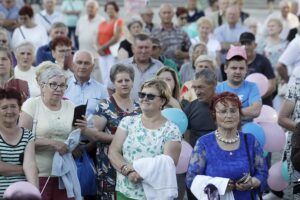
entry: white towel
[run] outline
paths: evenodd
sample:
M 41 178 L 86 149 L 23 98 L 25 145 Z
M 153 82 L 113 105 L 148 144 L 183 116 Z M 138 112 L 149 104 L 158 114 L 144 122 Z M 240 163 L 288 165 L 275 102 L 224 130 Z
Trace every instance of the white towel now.
M 164 155 L 158 155 L 158 156 L 146 158 L 142 158 L 134 161 L 133 163 L 133 167 L 135 170 L 143 179 L 142 183 L 145 194 L 147 200 L 158 200 L 156 199 L 165 200 L 172 200 L 178 196 L 177 186 L 176 173 L 176 168 L 173 160 L 170 156 Z
M 234 196 L 232 192 L 226 192 L 226 190 L 229 180 L 228 178 L 214 177 L 207 176 L 203 175 L 197 175 L 194 179 L 191 186 L 191 191 L 198 200 L 206 200 L 208 199 L 206 194 L 204 192 L 204 188 L 209 184 L 213 184 L 218 190 L 220 196 L 220 200 L 234 200 Z

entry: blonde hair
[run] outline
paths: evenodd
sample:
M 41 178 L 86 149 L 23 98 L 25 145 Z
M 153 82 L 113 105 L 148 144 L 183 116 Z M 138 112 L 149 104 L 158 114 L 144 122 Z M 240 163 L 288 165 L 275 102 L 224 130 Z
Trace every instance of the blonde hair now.
M 166 72 L 170 72 L 174 80 L 175 86 L 173 91 L 171 91 L 172 95 L 175 99 L 179 100 L 180 96 L 180 86 L 178 78 L 176 73 L 175 70 L 172 69 L 168 67 L 164 67 L 162 68 L 156 73 L 156 77 L 158 77 L 161 73 Z
M 168 87 L 167 83 L 165 83 L 165 81 L 155 78 L 148 80 L 143 83 L 140 90 L 141 92 L 144 88 L 148 88 L 153 87 L 157 89 L 161 98 L 165 99 L 165 102 L 162 108 L 169 103 L 169 102 L 171 98 L 171 93 Z
M 196 23 L 197 23 L 197 27 L 199 27 L 204 24 L 205 24 L 209 25 L 212 30 L 213 24 L 210 18 L 208 17 L 202 16 L 204 17 L 199 18 Z
M 282 31 L 283 27 L 283 25 L 280 19 L 276 18 L 272 18 L 268 20 L 267 25 L 272 22 L 276 23 L 280 28 L 281 31 L 280 32 Z
M 61 68 L 58 65 L 50 61 L 45 61 L 43 62 L 37 66 L 37 69 L 35 75 L 36 73 L 36 79 L 39 84 L 40 84 L 41 74 L 48 69 L 53 68 Z

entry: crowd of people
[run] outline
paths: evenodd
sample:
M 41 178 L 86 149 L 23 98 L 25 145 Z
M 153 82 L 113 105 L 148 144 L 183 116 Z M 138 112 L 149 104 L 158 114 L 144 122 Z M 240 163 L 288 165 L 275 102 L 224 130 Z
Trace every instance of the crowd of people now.
M 299 14 L 293 1 L 283 0 L 279 1 L 279 11 L 274 11 L 261 23 L 243 9 L 244 0 L 208 0 L 206 9 L 198 7 L 197 0 L 187 0 L 186 6 L 175 8 L 172 4 L 164 3 L 160 5 L 158 13 L 154 13 L 150 0 L 135 14 L 121 18 L 119 14 L 121 7 L 114 1 L 107 1 L 101 8 L 97 0 L 62 0 L 60 9 L 56 9 L 57 0 L 43 0 L 40 12 L 32 8 L 30 3 L 16 0 L 1 0 L 0 10 L 0 199 L 14 199 L 13 195 L 6 196 L 5 190 L 14 183 L 26 180 L 40 191 L 40 196 L 31 198 L 47 200 L 81 199 L 90 200 L 172 199 L 183 200 L 186 195 L 189 200 L 206 198 L 212 199 L 215 194 L 227 199 L 259 199 L 266 190 L 269 197 L 283 198 L 283 192 L 273 191 L 267 186 L 268 170 L 271 158 L 263 156 L 263 148 L 254 136 L 241 131 L 241 126 L 258 117 L 264 104 L 272 107 L 279 112 L 278 124 L 287 131 L 287 142 L 282 158 L 287 161 L 293 199 L 300 199 L 300 141 L 300 100 L 300 49 Z M 177 125 L 165 117 L 162 110 L 174 107 L 184 112 L 188 120 L 187 129 L 183 134 Z M 193 149 L 186 173 L 176 174 L 176 166 L 179 160 L 183 140 L 187 142 Z M 256 83 L 247 81 L 246 76 L 260 72 L 268 81 L 267 92 L 262 96 Z M 153 22 L 154 14 L 158 14 L 159 23 Z M 88 162 L 85 168 L 78 163 Z

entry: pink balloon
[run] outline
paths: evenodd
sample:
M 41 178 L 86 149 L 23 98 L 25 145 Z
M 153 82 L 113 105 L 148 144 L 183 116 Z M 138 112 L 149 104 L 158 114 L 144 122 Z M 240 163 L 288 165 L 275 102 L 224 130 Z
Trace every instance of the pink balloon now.
M 261 122 L 270 122 L 277 123 L 278 119 L 278 114 L 275 109 L 274 109 L 271 107 L 267 105 L 263 105 L 259 116 L 258 117 L 254 119 L 254 122 L 260 123 Z
M 37 198 L 41 199 L 41 195 L 39 190 L 32 184 L 28 182 L 23 181 L 17 182 L 16 182 L 12 184 L 5 190 L 3 198 L 12 198 L 13 195 L 17 195 L 19 198 L 23 196 L 30 195 L 31 195 Z
M 282 166 L 282 161 L 278 161 L 274 165 L 273 164 L 269 170 L 269 175 L 267 181 L 268 184 L 271 189 L 275 191 L 281 191 L 287 188 L 288 184 L 284 179 L 281 172 Z
M 246 79 L 247 81 L 256 83 L 257 86 L 259 90 L 261 96 L 262 96 L 267 93 L 269 82 L 268 84 L 268 80 L 265 75 L 264 75 L 260 73 L 253 73 L 246 77 Z
M 193 149 L 191 145 L 184 140 L 182 140 L 181 145 L 181 152 L 180 154 L 178 163 L 176 167 L 176 173 L 179 174 L 185 173 L 187 171 L 190 159 Z
M 281 151 L 284 147 L 286 142 L 286 139 L 284 131 L 277 123 L 267 122 L 262 122 L 258 124 L 260 124 L 264 130 L 265 134 L 265 141 L 266 141 L 263 149 L 269 152 L 277 152 Z

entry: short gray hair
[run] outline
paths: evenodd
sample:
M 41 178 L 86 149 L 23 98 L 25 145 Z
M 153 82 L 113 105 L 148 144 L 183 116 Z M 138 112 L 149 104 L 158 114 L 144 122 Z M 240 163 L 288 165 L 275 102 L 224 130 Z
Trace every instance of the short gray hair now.
M 114 82 L 117 74 L 122 73 L 128 73 L 132 81 L 134 81 L 134 75 L 135 77 L 134 69 L 130 66 L 129 66 L 122 64 L 116 64 L 114 65 L 113 65 L 110 71 L 110 79 L 113 83 Z
M 58 67 L 51 67 L 49 68 L 48 68 L 44 71 L 41 73 L 40 78 L 40 83 L 48 83 L 50 78 L 57 77 L 61 77 L 65 78 L 65 81 L 67 81 L 67 79 L 66 75 L 64 71 Z
M 80 50 L 76 51 L 73 57 L 73 62 L 74 64 L 77 57 L 80 53 L 87 53 L 91 58 L 93 66 L 95 62 L 95 60 L 94 56 L 90 51 L 86 50 Z
M 23 42 L 16 47 L 15 46 L 14 53 L 17 54 L 20 48 L 25 46 L 29 46 L 27 47 L 31 48 L 33 55 L 35 52 L 35 48 L 32 42 L 28 41 L 24 41 L 26 42 Z
M 212 85 L 216 85 L 217 83 L 217 76 L 215 72 L 213 70 L 209 69 L 204 69 L 200 71 L 195 74 L 195 80 L 202 79 L 207 83 L 205 84 Z
M 95 8 L 99 8 L 99 3 L 95 0 L 87 0 L 85 4 L 85 6 L 90 5 L 88 4 L 92 3 L 97 7 Z

